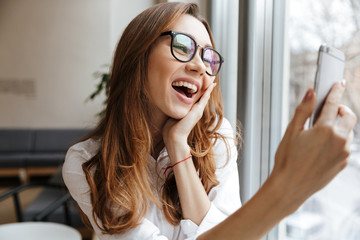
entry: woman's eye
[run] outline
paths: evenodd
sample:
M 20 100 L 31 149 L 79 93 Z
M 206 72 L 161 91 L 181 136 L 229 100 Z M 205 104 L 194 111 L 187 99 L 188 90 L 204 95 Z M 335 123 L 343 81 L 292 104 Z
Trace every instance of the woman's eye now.
M 189 48 L 185 47 L 187 46 L 181 45 L 174 45 L 174 48 L 177 52 L 187 54 L 189 53 Z
M 204 58 L 203 61 L 206 66 L 212 66 L 216 64 L 216 62 L 212 59 L 208 58 Z

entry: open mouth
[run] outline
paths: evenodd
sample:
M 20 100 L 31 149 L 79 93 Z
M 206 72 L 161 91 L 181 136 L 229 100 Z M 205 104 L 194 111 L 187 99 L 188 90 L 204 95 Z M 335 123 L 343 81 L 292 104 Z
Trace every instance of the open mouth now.
M 181 81 L 177 81 L 172 83 L 172 87 L 178 92 L 183 95 L 184 95 L 188 98 L 192 98 L 197 92 L 197 87 L 193 84 L 186 82 Z

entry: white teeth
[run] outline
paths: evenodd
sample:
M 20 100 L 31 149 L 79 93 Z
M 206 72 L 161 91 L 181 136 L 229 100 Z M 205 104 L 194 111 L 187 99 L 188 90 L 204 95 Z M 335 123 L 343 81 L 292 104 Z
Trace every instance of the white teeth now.
M 174 86 L 181 87 L 185 87 L 189 89 L 190 91 L 188 92 L 193 93 L 197 92 L 197 88 L 196 85 L 186 82 L 180 81 L 176 81 L 178 82 L 173 82 L 172 85 Z

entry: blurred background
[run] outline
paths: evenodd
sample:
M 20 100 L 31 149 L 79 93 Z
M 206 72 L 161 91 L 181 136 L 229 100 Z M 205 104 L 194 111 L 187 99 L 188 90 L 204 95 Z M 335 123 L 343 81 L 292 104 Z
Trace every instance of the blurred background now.
M 242 203 L 246 202 L 259 188 L 271 171 L 276 150 L 287 125 L 307 89 L 314 84 L 318 47 L 325 42 L 343 51 L 347 58 L 345 76 L 347 87 L 343 102 L 352 108 L 360 119 L 360 2 L 356 0 L 221 0 L 197 0 L 203 16 L 208 19 L 213 31 L 217 48 L 226 59 L 220 74 L 225 114 L 234 128 L 240 120 L 243 128 L 244 147 L 240 150 L 239 166 Z M 103 76 L 108 73 L 116 45 L 126 25 L 139 13 L 152 5 L 164 1 L 144 0 L 63 0 L 0 0 L 0 130 L 88 130 L 94 127 L 103 108 L 106 97 L 103 90 L 91 100 L 90 95 L 96 91 Z M 355 130 L 355 138 L 348 167 L 336 177 L 334 181 L 307 201 L 297 212 L 287 218 L 271 231 L 264 239 L 320 239 L 333 240 L 342 239 L 351 240 L 360 238 L 360 127 L 357 123 Z M 61 161 L 49 171 L 42 165 L 32 174 L 23 166 L 10 168 L 0 163 L 0 194 L 27 181 L 49 181 L 58 171 Z M 11 199 L 0 201 L 0 224 L 17 221 Z M 23 209 L 31 204 L 44 189 L 40 187 L 24 194 Z M 2 154 L 8 152 L 9 142 L 5 136 L 0 142 Z M 31 174 L 25 178 L 18 175 Z

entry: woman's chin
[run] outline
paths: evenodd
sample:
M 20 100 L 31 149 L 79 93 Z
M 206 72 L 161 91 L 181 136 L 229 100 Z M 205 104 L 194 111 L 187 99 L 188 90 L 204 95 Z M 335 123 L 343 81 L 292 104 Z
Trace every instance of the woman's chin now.
M 177 115 L 169 116 L 169 117 L 174 119 L 179 120 L 183 119 L 186 115 L 187 114 L 181 115 L 183 114 L 179 115 L 181 114 L 175 114 Z
M 191 110 L 183 109 L 175 112 L 171 112 L 173 113 L 169 114 L 169 118 L 170 116 L 171 118 L 179 120 L 184 118 L 189 112 Z

